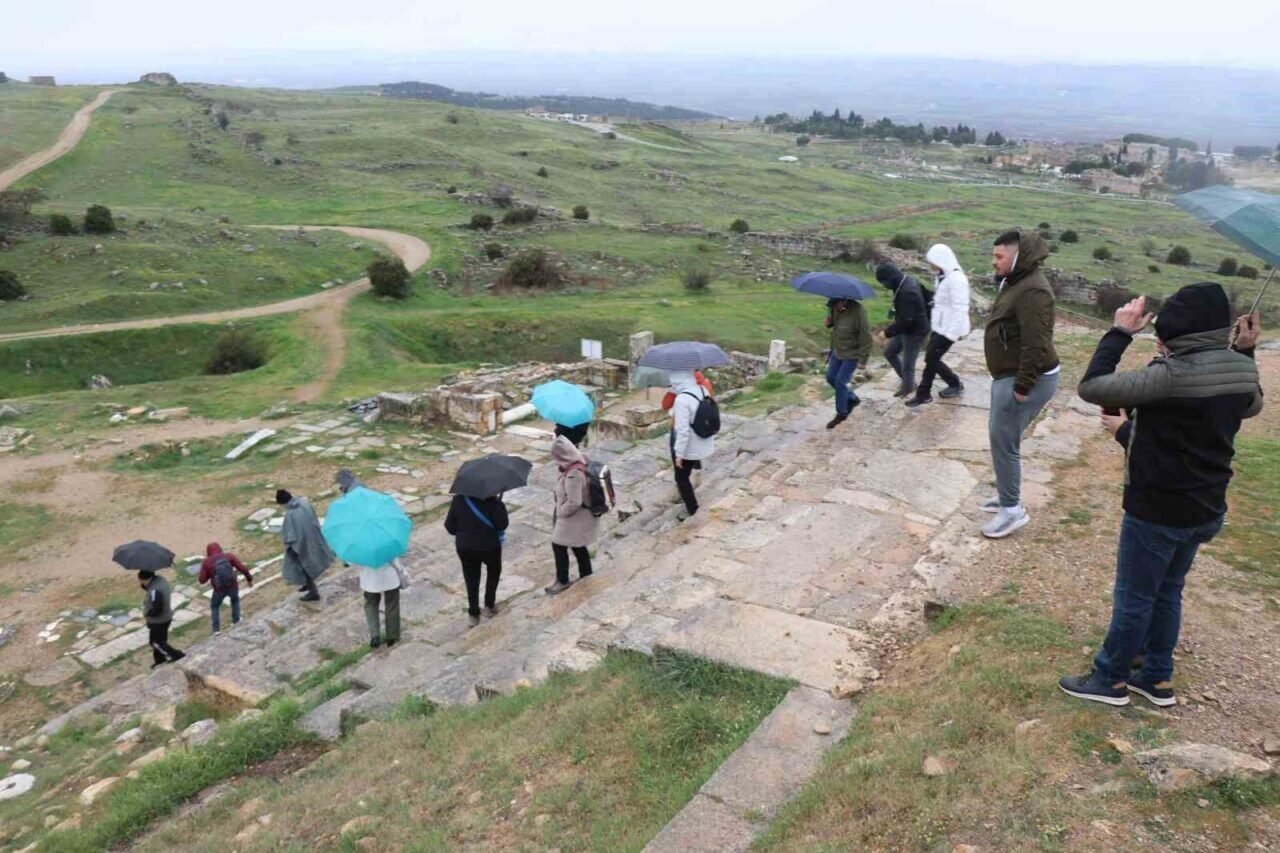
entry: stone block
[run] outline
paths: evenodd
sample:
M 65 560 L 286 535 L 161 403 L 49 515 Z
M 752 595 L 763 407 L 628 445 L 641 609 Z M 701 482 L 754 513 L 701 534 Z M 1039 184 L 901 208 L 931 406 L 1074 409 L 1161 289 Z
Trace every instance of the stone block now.
M 767 366 L 770 372 L 784 369 L 787 365 L 787 349 L 785 340 L 772 340 L 770 344 Z
M 757 834 L 764 829 L 764 824 L 753 823 L 739 810 L 699 793 L 644 847 L 642 853 L 744 853 L 750 849 Z
M 298 724 L 300 728 L 325 740 L 334 741 L 341 737 L 342 712 L 357 701 L 363 691 L 356 689 L 350 689 L 316 707 L 301 718 Z

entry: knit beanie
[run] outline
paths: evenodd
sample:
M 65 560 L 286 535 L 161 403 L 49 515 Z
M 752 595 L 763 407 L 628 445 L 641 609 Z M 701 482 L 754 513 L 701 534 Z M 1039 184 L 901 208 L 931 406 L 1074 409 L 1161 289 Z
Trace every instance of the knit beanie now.
M 279 489 L 276 493 L 276 500 L 277 504 L 284 505 L 288 504 L 293 498 L 292 494 L 288 491 L 284 489 Z
M 1155 321 L 1156 333 L 1159 339 L 1166 342 L 1191 334 L 1228 328 L 1231 324 L 1231 304 L 1223 288 L 1218 283 L 1204 282 L 1185 286 L 1166 300 Z
M 903 274 L 899 268 L 891 262 L 886 261 L 879 264 L 876 268 L 875 274 L 877 281 L 886 287 L 892 289 L 896 288 L 901 282 L 903 278 Z

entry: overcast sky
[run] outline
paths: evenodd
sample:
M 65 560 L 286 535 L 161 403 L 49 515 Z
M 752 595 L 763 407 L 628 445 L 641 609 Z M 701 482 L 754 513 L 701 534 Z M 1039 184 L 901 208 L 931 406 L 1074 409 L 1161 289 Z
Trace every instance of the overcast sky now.
M 143 64 L 172 57 L 240 63 L 238 53 L 349 50 L 366 57 L 381 53 L 413 54 L 465 50 L 516 50 L 534 53 L 619 52 L 742 53 L 936 56 L 1018 61 L 1063 60 L 1089 63 L 1149 62 L 1280 67 L 1280 2 L 1273 0 L 1156 1 L 1081 0 L 997 3 L 990 0 L 898 0 L 870 3 L 845 0 L 437 0 L 225 0 L 195 4 L 163 0 L 17 0 L 6 4 L 0 34 L 0 69 L 16 74 L 38 73 L 41 64 L 64 70 L 73 62 L 118 66 L 122 60 Z

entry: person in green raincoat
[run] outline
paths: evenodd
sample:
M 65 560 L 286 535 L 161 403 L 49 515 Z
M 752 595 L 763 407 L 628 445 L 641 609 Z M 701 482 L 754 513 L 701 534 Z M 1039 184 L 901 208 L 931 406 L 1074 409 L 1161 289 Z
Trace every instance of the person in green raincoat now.
M 282 540 L 285 547 L 282 574 L 286 582 L 298 585 L 302 601 L 318 601 L 320 597 L 315 581 L 335 561 L 335 555 L 324 538 L 316 513 L 306 498 L 294 496 L 284 488 L 276 492 L 276 502 L 287 507 L 282 529 Z

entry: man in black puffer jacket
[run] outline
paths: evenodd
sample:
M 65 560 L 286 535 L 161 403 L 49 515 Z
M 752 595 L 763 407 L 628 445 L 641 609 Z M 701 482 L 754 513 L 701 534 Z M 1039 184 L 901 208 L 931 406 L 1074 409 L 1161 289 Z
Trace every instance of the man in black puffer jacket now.
M 1222 528 L 1236 435 L 1243 419 L 1258 415 L 1263 403 L 1253 351 L 1259 331 L 1257 314 L 1240 317 L 1237 351 L 1229 348 L 1231 304 L 1219 284 L 1205 283 L 1186 286 L 1168 300 L 1154 323 L 1162 355 L 1138 371 L 1115 372 L 1133 337 L 1151 321 L 1142 296 L 1116 311 L 1114 328 L 1101 340 L 1078 391 L 1081 399 L 1104 407 L 1104 423 L 1127 450 L 1123 510 L 1110 628 L 1089 675 L 1063 678 L 1059 684 L 1068 695 L 1112 705 L 1128 705 L 1131 690 L 1162 708 L 1176 703 L 1172 690 L 1173 654 L 1180 628 L 1182 588 L 1199 546 L 1211 540 Z M 1141 655 L 1141 670 L 1131 674 L 1130 663 Z
M 883 334 L 889 340 L 883 354 L 900 379 L 900 385 L 894 396 L 904 397 L 914 392 L 917 388 L 915 373 L 916 364 L 930 330 L 930 311 L 920 283 L 913 277 L 905 274 L 892 262 L 883 262 L 876 267 L 876 279 L 894 293 L 892 321 Z

